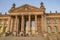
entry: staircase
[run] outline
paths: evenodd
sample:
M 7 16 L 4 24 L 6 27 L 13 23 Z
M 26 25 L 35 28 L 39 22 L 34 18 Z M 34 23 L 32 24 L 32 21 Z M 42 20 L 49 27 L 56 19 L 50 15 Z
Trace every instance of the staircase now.
M 0 37 L 0 40 L 45 40 L 45 38 L 39 37 L 13 37 L 9 36 L 11 37 Z
M 46 36 L 40 35 L 36 35 L 24 37 L 24 36 L 17 37 L 15 36 L 10 36 L 12 35 L 5 37 L 0 37 L 0 40 L 60 40 L 60 34 L 56 35 L 57 34 L 50 34 Z
M 9 36 L 5 37 L 0 37 L 0 40 L 46 40 L 46 38 L 40 35 L 35 36 L 37 35 L 33 36 L 29 36 L 25 37 L 22 36 L 18 37 Z

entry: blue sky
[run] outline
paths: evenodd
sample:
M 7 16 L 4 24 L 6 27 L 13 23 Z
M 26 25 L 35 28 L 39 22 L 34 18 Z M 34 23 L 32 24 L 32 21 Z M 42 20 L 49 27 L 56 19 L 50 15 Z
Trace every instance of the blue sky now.
M 7 12 L 8 12 L 8 11 L 11 7 L 14 2 L 16 5 L 16 7 L 18 7 L 25 4 L 29 4 L 37 7 L 40 7 L 40 2 L 44 2 L 44 5 L 46 9 L 46 12 L 53 11 L 51 12 L 55 12 L 57 10 L 59 13 L 60 11 L 60 0 L 0 0 L 0 12 L 4 13 Z

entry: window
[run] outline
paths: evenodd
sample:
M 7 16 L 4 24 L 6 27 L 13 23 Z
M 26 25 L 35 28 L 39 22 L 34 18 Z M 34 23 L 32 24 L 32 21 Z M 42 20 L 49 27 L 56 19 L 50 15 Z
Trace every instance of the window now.
M 53 24 L 56 24 L 56 20 L 53 20 Z
M 6 25 L 7 23 L 8 25 L 8 20 L 4 20 Z
M 47 24 L 50 24 L 50 20 L 47 20 Z
M 24 9 L 27 10 L 27 8 Z
M 52 27 L 48 26 L 48 33 L 51 33 L 51 28 Z
M 57 32 L 57 28 L 58 27 L 54 26 L 54 32 Z

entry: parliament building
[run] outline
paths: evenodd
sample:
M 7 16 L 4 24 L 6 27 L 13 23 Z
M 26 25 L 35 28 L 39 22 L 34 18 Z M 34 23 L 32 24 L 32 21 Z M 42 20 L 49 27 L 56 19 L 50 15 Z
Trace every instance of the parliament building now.
M 40 6 L 39 8 L 28 4 L 25 4 L 19 7 L 18 6 L 17 8 L 15 3 L 11 5 L 13 6 L 9 9 L 8 13 L 2 14 L 0 12 L 0 36 L 11 36 L 9 35 L 16 36 L 34 36 L 38 35 L 39 37 L 39 35 L 46 36 L 49 34 L 50 37 L 52 34 L 52 37 L 56 37 L 60 35 L 60 12 L 59 14 L 56 10 L 54 13 L 50 11 L 49 13 L 46 13 L 46 9 L 43 2 L 42 3 L 41 1 Z

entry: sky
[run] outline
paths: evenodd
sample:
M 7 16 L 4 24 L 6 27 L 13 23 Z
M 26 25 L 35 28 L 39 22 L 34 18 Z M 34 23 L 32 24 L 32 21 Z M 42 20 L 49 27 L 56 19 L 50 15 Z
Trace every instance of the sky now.
M 13 3 L 17 4 L 16 5 L 16 7 L 18 7 L 25 4 L 29 4 L 33 6 L 35 6 L 39 8 L 40 7 L 40 3 L 43 2 L 46 9 L 46 12 L 51 12 L 49 11 L 55 12 L 56 11 L 60 12 L 60 0 L 0 0 L 0 12 L 4 14 L 6 12 L 8 12 L 10 8 L 11 8 Z

